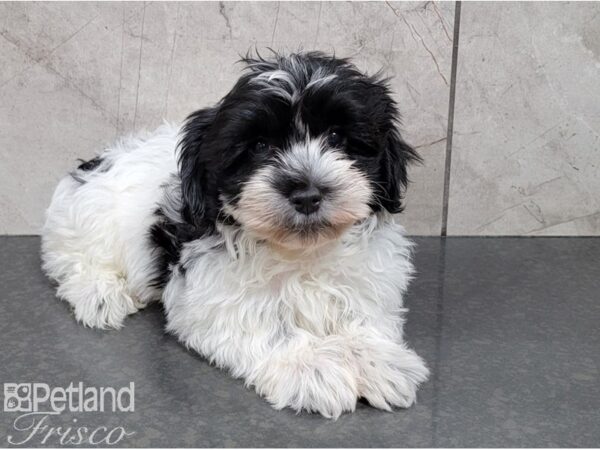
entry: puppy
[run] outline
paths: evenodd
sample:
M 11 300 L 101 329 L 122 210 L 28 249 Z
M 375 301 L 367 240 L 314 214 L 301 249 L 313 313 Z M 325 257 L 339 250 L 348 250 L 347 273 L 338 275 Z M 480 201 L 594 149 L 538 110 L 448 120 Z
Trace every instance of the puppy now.
M 429 374 L 424 362 L 402 340 L 402 296 L 414 270 L 410 261 L 411 245 L 390 214 L 402 211 L 402 194 L 407 182 L 407 164 L 419 157 L 402 139 L 397 127 L 399 115 L 385 80 L 359 72 L 348 60 L 309 52 L 286 55 L 247 57 L 245 72 L 229 93 L 215 106 L 194 112 L 181 127 L 166 124 L 150 134 L 125 138 L 60 181 L 47 212 L 42 241 L 43 268 L 58 285 L 57 295 L 72 305 L 76 318 L 85 325 L 100 328 L 120 328 L 126 317 L 155 300 L 163 301 L 169 332 L 216 365 L 243 379 L 276 408 L 290 407 L 336 418 L 345 411 L 353 411 L 361 397 L 377 408 L 408 407 L 415 401 L 417 387 Z

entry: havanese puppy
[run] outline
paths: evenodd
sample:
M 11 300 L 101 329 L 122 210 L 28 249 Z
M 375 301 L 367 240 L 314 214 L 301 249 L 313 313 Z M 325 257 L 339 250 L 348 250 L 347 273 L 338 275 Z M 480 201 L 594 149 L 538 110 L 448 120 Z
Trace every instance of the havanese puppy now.
M 245 58 L 246 70 L 232 89 L 217 105 L 192 113 L 181 127 L 164 125 L 152 133 L 123 139 L 61 180 L 48 209 L 42 238 L 43 268 L 58 285 L 57 295 L 72 305 L 76 318 L 85 325 L 100 328 L 121 328 L 126 316 L 159 299 L 167 314 L 167 330 L 211 362 L 242 378 L 277 409 L 286 407 L 318 413 L 331 418 L 355 409 L 359 397 L 378 408 L 409 407 L 415 400 L 417 387 L 429 375 L 423 360 L 403 342 L 402 297 L 413 272 L 410 243 L 391 214 L 400 212 L 407 179 L 407 164 L 419 158 L 398 132 L 399 114 L 385 79 L 362 74 L 350 61 L 315 52 Z

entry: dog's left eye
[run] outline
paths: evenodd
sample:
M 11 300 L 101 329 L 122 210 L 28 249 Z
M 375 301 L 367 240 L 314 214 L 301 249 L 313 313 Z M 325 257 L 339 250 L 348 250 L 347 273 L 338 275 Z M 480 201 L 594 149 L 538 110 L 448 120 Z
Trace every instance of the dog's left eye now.
M 339 132 L 331 131 L 327 137 L 327 142 L 329 146 L 334 147 L 339 147 L 343 142 L 343 138 L 342 136 Z

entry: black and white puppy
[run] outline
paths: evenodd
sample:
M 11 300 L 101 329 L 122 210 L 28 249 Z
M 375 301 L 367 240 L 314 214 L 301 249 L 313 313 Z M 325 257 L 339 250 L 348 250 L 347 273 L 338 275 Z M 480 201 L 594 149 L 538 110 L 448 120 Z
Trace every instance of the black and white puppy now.
M 424 362 L 402 342 L 402 297 L 413 271 L 410 259 L 411 245 L 390 214 L 400 212 L 402 195 L 407 182 L 406 165 L 418 156 L 399 136 L 397 109 L 385 80 L 359 72 L 349 61 L 313 52 L 244 59 L 246 71 L 228 94 L 216 106 L 194 112 L 181 127 L 164 125 L 151 134 L 125 138 L 92 160 L 84 163 L 60 182 L 54 194 L 43 231 L 43 259 L 45 272 L 58 283 L 58 295 L 72 305 L 77 319 L 87 326 L 119 328 L 127 316 L 155 300 L 163 301 L 169 328 L 182 342 L 234 376 L 242 378 L 275 407 L 311 411 L 335 418 L 345 411 L 353 411 L 360 396 L 377 408 L 408 407 L 415 401 L 417 387 L 429 374 Z

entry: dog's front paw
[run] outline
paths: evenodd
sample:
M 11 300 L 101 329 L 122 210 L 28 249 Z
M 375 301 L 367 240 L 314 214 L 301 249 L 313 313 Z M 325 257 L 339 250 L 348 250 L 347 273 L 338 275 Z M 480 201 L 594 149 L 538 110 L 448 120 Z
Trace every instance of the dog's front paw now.
M 402 349 L 391 357 L 385 358 L 377 358 L 378 354 L 372 354 L 373 358 L 361 358 L 361 375 L 359 383 L 359 395 L 367 400 L 372 406 L 389 411 L 394 407 L 408 408 L 416 401 L 416 392 L 420 383 L 424 382 L 428 378 L 429 371 L 421 358 L 413 350 Z
M 355 411 L 358 394 L 358 367 L 351 353 L 340 347 L 334 345 L 323 348 L 296 348 L 288 353 L 271 358 L 262 366 L 260 378 L 256 383 L 257 392 L 262 395 L 277 409 L 289 407 L 299 412 L 303 410 L 318 413 L 328 418 L 336 419 L 344 412 Z

